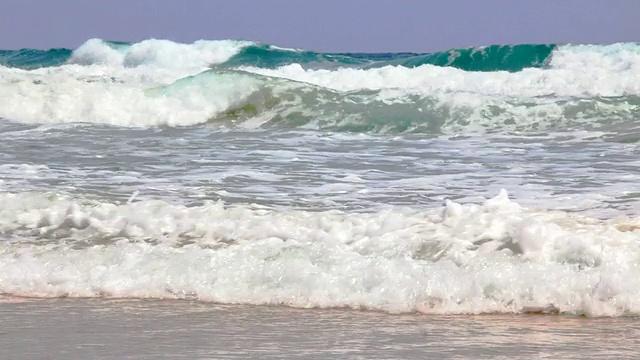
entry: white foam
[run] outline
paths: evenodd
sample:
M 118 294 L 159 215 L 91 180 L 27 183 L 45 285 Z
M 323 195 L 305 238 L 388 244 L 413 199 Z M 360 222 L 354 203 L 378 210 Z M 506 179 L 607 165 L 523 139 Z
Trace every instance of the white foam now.
M 14 190 L 25 182 L 41 179 L 54 177 L 57 175 L 52 172 L 50 168 L 45 165 L 19 164 L 0 164 L 0 191 Z
M 68 62 L 81 65 L 118 65 L 123 63 L 124 58 L 124 54 L 116 49 L 109 46 L 99 39 L 90 39 L 73 52 Z
M 0 173 L 4 177 L 16 177 L 35 176 L 40 173 L 50 169 L 45 165 L 18 164 L 0 164 Z
M 0 83 L 0 95 L 3 99 L 0 109 L 0 117 L 27 123 L 90 123 L 140 127 L 167 125 L 174 126 L 186 126 L 205 122 L 214 116 L 241 102 L 257 90 L 260 81 L 250 77 L 232 74 L 217 76 L 215 80 L 205 76 L 167 95 L 147 85 L 138 83 L 115 81 L 108 78 L 97 78 L 89 79 L 61 74 L 42 75 L 22 72 L 11 73 L 11 80 Z M 216 84 L 215 88 L 208 87 L 212 83 Z
M 169 40 L 163 40 L 151 39 L 129 45 L 112 46 L 99 39 L 90 39 L 72 53 L 69 62 L 73 64 L 90 65 L 104 65 L 132 67 L 146 66 L 164 68 L 202 68 L 227 61 L 244 47 L 250 45 L 250 42 L 229 40 L 213 41 L 200 40 L 190 44 L 177 43 Z
M 44 296 L 99 296 L 189 298 L 226 303 L 281 304 L 303 307 L 344 307 L 376 309 L 393 312 L 483 313 L 488 312 L 515 312 L 552 307 L 558 311 L 594 315 L 640 314 L 640 279 L 637 267 L 640 253 L 637 244 L 637 232 L 619 232 L 614 221 L 601 221 L 560 212 L 527 210 L 502 194 L 481 204 L 459 204 L 448 201 L 445 208 L 429 210 L 391 208 L 374 213 L 317 212 L 276 210 L 255 206 L 226 207 L 221 203 L 209 203 L 196 207 L 184 207 L 158 201 L 144 201 L 125 204 L 91 203 L 35 194 L 1 194 L 0 199 L 0 232 L 9 237 L 0 246 L 0 292 L 15 295 Z M 49 239 L 65 239 L 46 243 L 35 238 L 44 235 Z
M 386 66 L 381 68 L 365 69 L 344 68 L 335 70 L 324 70 L 304 69 L 300 64 L 292 64 L 273 69 L 267 69 L 244 66 L 243 70 L 264 75 L 289 79 L 308 83 L 340 91 L 402 89 L 405 94 L 415 94 L 424 95 L 444 92 L 449 93 L 462 92 L 493 96 L 516 97 L 536 97 L 547 96 L 570 97 L 619 96 L 640 94 L 640 82 L 634 81 L 640 74 L 640 58 L 629 67 L 611 66 L 615 60 L 586 62 L 568 60 L 558 60 L 554 62 L 563 65 L 546 69 L 529 68 L 516 73 L 502 72 L 468 72 L 455 68 L 426 65 L 415 68 L 408 68 L 401 66 Z

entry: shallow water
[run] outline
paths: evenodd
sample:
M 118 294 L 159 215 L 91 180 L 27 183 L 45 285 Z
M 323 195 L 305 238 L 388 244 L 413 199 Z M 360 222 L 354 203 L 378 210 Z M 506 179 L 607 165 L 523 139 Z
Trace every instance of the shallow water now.
M 283 307 L 234 306 L 178 301 L 74 299 L 57 299 L 6 303 L 0 303 L 0 322 L 5 325 L 0 333 L 0 346 L 6 359 L 60 358 L 69 359 L 119 359 L 126 358 L 147 359 L 170 358 L 207 359 L 223 358 L 228 359 L 325 359 L 329 358 L 352 359 L 532 359 L 635 358 L 640 348 L 636 340 L 640 333 L 640 326 L 635 318 L 611 318 L 589 319 L 566 316 L 511 315 L 454 316 L 409 314 L 405 315 L 389 315 L 384 313 L 340 310 L 302 310 Z
M 161 199 L 176 203 L 187 204 L 205 200 L 222 200 L 229 204 L 250 203 L 322 210 L 330 209 L 353 210 L 392 205 L 439 207 L 445 199 L 467 202 L 493 196 L 505 188 L 522 205 L 543 208 L 585 211 L 595 216 L 635 214 L 640 193 L 635 188 L 638 179 L 640 147 L 635 143 L 610 142 L 600 133 L 560 133 L 523 136 L 487 135 L 480 136 L 380 135 L 329 133 L 283 130 L 223 131 L 202 127 L 174 129 L 129 129 L 87 126 L 65 126 L 25 127 L 5 122 L 0 135 L 0 152 L 2 156 L 0 189 L 7 191 L 56 191 L 108 201 L 126 201 L 134 192 L 138 192 L 136 200 Z

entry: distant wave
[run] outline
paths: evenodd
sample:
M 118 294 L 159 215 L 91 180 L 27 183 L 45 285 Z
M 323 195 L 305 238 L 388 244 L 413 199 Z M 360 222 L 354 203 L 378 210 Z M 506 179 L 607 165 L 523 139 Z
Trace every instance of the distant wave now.
M 72 54 L 72 50 L 68 49 L 53 49 L 47 50 L 25 49 L 19 50 L 0 50 L 0 65 L 10 67 L 25 69 L 33 69 L 47 67 L 59 66 L 64 64 Z
M 523 44 L 521 45 L 495 45 L 484 47 L 453 49 L 447 51 L 422 54 L 416 53 L 382 54 L 322 53 L 275 48 L 268 45 L 252 45 L 246 47 L 222 65 L 230 67 L 239 66 L 252 66 L 270 68 L 276 68 L 280 66 L 297 63 L 315 67 L 380 67 L 390 65 L 397 65 L 412 68 L 427 64 L 431 65 L 456 68 L 468 71 L 519 71 L 525 68 L 544 66 L 555 48 L 556 44 Z
M 272 68 L 295 63 L 317 68 L 332 67 L 380 67 L 390 65 L 397 65 L 411 68 L 427 64 L 439 66 L 453 67 L 469 71 L 517 71 L 530 67 L 542 67 L 557 45 L 550 44 L 493 45 L 485 47 L 476 47 L 456 49 L 441 52 L 427 53 L 325 53 L 302 50 L 286 49 L 266 44 L 246 43 L 230 58 L 218 65 L 226 67 L 252 66 L 268 68 Z M 83 56 L 78 54 L 72 59 L 73 49 L 36 50 L 32 49 L 0 50 L 0 65 L 25 69 L 59 66 L 70 60 L 74 62 L 94 63 L 104 62 L 108 57 L 100 58 L 100 56 L 82 60 Z M 97 40 L 91 46 L 85 45 L 85 47 L 97 47 L 101 44 L 117 53 L 125 54 L 133 47 L 141 47 L 137 44 Z M 164 42 L 165 47 L 172 43 L 162 40 L 154 40 L 158 43 Z M 211 63 L 216 65 L 219 60 L 212 56 Z M 181 46 L 172 42 L 175 48 Z M 200 45 L 208 43 L 201 40 Z M 198 47 L 197 43 L 190 47 Z

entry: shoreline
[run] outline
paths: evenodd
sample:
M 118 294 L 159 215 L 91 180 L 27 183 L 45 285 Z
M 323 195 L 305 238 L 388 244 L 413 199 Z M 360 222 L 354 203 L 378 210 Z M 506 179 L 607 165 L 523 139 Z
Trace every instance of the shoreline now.
M 544 356 L 555 358 L 621 358 L 632 357 L 640 348 L 634 341 L 640 333 L 640 324 L 635 317 L 619 318 L 582 318 L 575 316 L 547 316 L 511 314 L 479 315 L 389 314 L 379 312 L 338 309 L 299 309 L 280 306 L 224 305 L 187 300 L 86 299 L 60 298 L 18 302 L 0 302 L 0 323 L 8 324 L 0 334 L 0 346 L 15 359 L 40 358 L 82 359 L 87 357 L 105 359 L 129 357 L 146 358 L 168 357 L 207 358 L 297 358 L 303 355 L 308 359 L 345 358 L 467 358 L 504 357 L 522 359 Z

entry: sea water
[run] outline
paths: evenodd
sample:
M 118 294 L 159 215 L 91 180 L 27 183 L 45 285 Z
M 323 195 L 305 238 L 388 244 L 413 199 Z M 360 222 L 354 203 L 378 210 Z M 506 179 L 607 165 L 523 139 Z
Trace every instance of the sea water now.
M 123 43 L 92 39 L 76 49 L 0 51 L 0 292 L 8 298 L 28 297 L 61 298 L 182 299 L 214 304 L 281 305 L 298 308 L 370 310 L 393 314 L 518 314 L 536 312 L 573 316 L 634 318 L 640 314 L 639 177 L 640 45 L 498 45 L 427 54 L 327 54 L 241 41 L 200 41 L 187 45 L 164 40 Z

